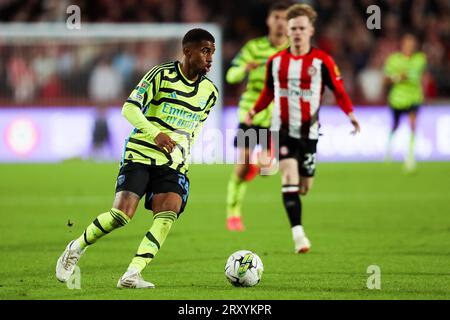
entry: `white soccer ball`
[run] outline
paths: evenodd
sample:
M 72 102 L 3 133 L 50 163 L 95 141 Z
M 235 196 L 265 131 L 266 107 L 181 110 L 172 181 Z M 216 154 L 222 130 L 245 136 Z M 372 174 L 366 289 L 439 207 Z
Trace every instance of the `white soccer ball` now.
M 240 250 L 233 253 L 228 259 L 225 266 L 225 275 L 229 282 L 233 285 L 237 287 L 249 287 L 257 285 L 260 281 L 262 276 L 263 270 L 263 264 L 259 256 L 255 253 L 251 251 L 247 250 Z

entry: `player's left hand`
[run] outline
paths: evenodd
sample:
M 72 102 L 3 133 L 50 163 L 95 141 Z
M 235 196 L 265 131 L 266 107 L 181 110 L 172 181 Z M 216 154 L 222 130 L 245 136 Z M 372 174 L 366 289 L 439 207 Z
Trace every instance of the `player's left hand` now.
M 361 131 L 360 126 L 357 120 L 351 120 L 352 125 L 354 126 L 354 130 L 351 131 L 351 134 L 354 135 L 355 135 Z
M 349 116 L 351 124 L 352 124 L 354 128 L 355 129 L 351 131 L 352 136 L 353 135 L 355 135 L 361 131 L 361 129 L 359 123 L 353 113 L 352 111 L 348 116 Z

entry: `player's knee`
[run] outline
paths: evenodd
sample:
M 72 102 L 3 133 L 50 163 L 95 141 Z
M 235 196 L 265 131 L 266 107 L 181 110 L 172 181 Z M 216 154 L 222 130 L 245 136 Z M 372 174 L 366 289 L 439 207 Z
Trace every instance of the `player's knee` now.
M 129 217 L 131 220 L 135 214 L 136 208 L 128 203 L 124 202 L 113 205 L 115 206 L 114 207 L 114 208 L 119 210 Z
M 122 191 L 118 193 L 117 192 L 113 207 L 119 210 L 125 214 L 131 219 L 132 219 L 135 213 L 138 204 L 140 199 L 139 196 L 132 192 L 126 191 Z
M 298 177 L 294 175 L 286 174 L 284 175 L 282 175 L 282 181 L 283 185 L 297 185 L 298 183 Z
M 174 212 L 178 214 L 179 213 L 181 208 L 182 202 L 180 197 L 167 196 L 159 198 L 155 197 L 153 200 L 152 210 L 155 214 L 161 212 L 167 211 L 171 211 Z
M 117 205 L 113 207 L 115 208 L 114 209 L 120 210 L 122 212 L 126 215 L 131 219 L 132 219 L 135 213 L 135 209 L 129 206 L 123 205 Z

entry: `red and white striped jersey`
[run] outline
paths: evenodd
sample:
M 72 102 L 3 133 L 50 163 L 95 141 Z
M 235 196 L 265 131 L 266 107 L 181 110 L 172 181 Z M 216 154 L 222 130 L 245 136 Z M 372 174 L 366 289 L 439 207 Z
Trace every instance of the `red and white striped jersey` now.
M 287 129 L 290 137 L 297 138 L 319 139 L 319 109 L 325 84 L 332 90 L 341 109 L 347 114 L 353 110 L 351 101 L 344 88 L 343 82 L 338 67 L 330 56 L 322 50 L 313 47 L 307 54 L 299 56 L 292 55 L 289 48 L 281 51 L 269 58 L 266 65 L 266 75 L 264 88 L 254 106 L 254 111 L 258 112 L 266 108 L 274 99 L 271 130 Z

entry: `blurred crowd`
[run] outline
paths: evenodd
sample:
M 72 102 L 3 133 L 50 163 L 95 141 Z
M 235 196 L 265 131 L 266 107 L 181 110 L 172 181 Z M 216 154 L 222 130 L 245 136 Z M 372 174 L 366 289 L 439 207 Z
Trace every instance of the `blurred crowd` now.
M 319 15 L 316 27 L 315 45 L 332 54 L 342 71 L 346 86 L 356 104 L 385 104 L 385 95 L 383 81 L 383 65 L 387 56 L 398 49 L 400 36 L 405 31 L 413 32 L 418 36 L 422 50 L 427 54 L 428 67 L 423 83 L 428 100 L 450 99 L 450 4 L 449 0 L 387 0 L 381 1 L 359 0 L 311 0 L 306 2 L 314 6 Z M 105 102 L 122 100 L 142 75 L 155 63 L 176 59 L 177 43 L 169 42 L 98 44 L 86 45 L 63 44 L 20 46 L 0 42 L 0 100 L 3 104 L 12 96 L 15 103 L 28 103 L 32 101 L 54 101 L 85 98 Z M 66 8 L 73 3 L 81 8 L 81 22 L 115 22 L 119 23 L 178 22 L 186 23 L 213 22 L 221 26 L 224 36 L 222 65 L 224 75 L 232 59 L 247 40 L 266 34 L 265 18 L 267 7 L 274 1 L 264 0 L 237 1 L 181 0 L 89 0 L 0 0 L 0 21 L 5 22 L 47 22 L 64 21 L 67 17 Z M 381 30 L 369 30 L 365 24 L 369 15 L 365 10 L 374 3 L 381 8 Z M 224 85 L 224 105 L 236 105 L 243 86 Z M 112 89 L 104 93 L 107 86 Z
M 11 99 L 14 104 L 65 105 L 69 104 L 88 105 L 114 105 L 121 104 L 145 73 L 149 70 L 149 66 L 153 66 L 164 60 L 175 60 L 179 42 L 174 40 L 160 41 L 138 41 L 114 42 L 96 39 L 86 39 L 78 43 L 59 42 L 38 43 L 25 41 L 20 45 L 0 45 L 0 60 L 3 60 L 0 67 L 0 103 L 6 106 Z M 172 57 L 166 53 L 173 53 Z

